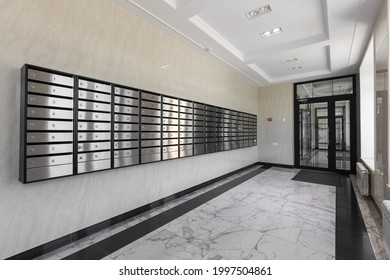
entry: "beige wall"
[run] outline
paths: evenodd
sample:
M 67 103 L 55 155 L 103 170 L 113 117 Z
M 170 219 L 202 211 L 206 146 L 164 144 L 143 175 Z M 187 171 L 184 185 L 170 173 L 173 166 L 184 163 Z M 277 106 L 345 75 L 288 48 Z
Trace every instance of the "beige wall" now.
M 256 114 L 258 109 L 258 88 L 220 65 L 120 8 L 108 0 L 65 0 L 61 1 L 45 0 L 0 0 L 0 132 L 0 258 L 5 258 L 120 214 L 220 175 L 258 161 L 258 151 L 256 147 L 152 164 L 71 177 L 24 185 L 18 182 L 19 94 L 18 89 L 19 69 L 26 63 L 32 64 L 131 86 Z M 159 66 L 170 64 L 170 68 L 163 70 Z
M 259 161 L 262 162 L 292 165 L 294 164 L 294 149 L 293 96 L 293 84 L 284 84 L 282 85 L 278 85 L 259 88 L 258 131 Z M 270 116 L 273 121 L 267 121 Z

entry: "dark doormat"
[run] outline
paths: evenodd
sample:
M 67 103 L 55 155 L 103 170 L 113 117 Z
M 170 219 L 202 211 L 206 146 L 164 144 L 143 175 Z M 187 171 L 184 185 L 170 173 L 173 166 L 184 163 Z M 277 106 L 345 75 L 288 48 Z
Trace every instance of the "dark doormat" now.
M 308 170 L 304 169 L 299 172 L 298 172 L 296 176 L 292 178 L 292 180 L 310 183 L 329 185 L 338 187 L 340 184 L 341 177 L 339 174 L 331 172 Z

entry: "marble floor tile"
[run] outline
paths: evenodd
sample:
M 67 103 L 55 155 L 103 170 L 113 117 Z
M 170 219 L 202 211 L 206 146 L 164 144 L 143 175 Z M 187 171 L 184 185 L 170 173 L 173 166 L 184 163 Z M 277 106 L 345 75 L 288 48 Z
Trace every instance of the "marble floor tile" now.
M 294 243 L 271 236 L 272 235 L 265 234 L 259 241 L 248 257 L 247 259 L 254 260 L 330 260 L 334 259 L 334 257 L 312 249 L 299 244 Z
M 186 260 L 198 260 L 202 259 L 209 254 L 209 251 L 205 252 L 201 249 L 189 243 L 187 239 L 181 237 L 167 230 L 163 230 L 158 233 L 141 241 L 136 242 L 126 251 L 121 254 L 114 257 L 111 255 L 112 259 L 119 260 L 173 260 L 177 259 Z
M 250 228 L 242 226 L 236 226 L 231 228 L 208 239 L 202 240 L 203 244 L 206 245 L 209 250 L 220 256 L 224 259 L 246 259 L 252 250 L 263 234 Z M 197 244 L 194 240 L 193 244 Z
M 297 243 L 309 248 L 326 254 L 335 257 L 335 231 L 328 231 L 312 225 L 305 223 L 302 227 L 298 239 Z

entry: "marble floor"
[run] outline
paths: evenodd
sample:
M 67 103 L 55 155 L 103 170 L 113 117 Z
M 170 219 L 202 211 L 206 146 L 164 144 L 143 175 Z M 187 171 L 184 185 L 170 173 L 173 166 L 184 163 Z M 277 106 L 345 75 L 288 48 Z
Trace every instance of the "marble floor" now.
M 316 259 L 331 260 L 336 258 L 335 232 L 336 206 L 336 187 L 290 180 L 300 171 L 296 169 L 288 169 L 273 167 L 262 171 L 234 187 L 230 187 L 211 199 L 206 199 L 206 197 L 243 175 L 256 172 L 254 168 L 228 178 L 183 197 L 116 225 L 110 228 L 82 239 L 38 258 L 39 259 L 61 259 L 76 253 L 80 250 L 99 247 L 101 242 L 119 235 L 126 238 L 126 231 L 146 223 L 154 218 L 163 217 L 167 222 L 117 250 L 107 253 L 102 259 L 182 259 L 186 260 L 201 259 L 268 259 L 297 260 Z M 188 205 L 191 203 L 197 207 L 185 210 L 183 215 L 171 219 L 165 219 L 177 209 Z M 206 202 L 194 204 L 198 199 Z

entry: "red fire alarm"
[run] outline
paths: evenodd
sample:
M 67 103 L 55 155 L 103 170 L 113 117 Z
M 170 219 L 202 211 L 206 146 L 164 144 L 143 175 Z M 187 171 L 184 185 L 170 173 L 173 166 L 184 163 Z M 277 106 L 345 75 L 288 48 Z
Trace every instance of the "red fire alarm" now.
M 272 121 L 272 117 L 268 117 L 267 121 L 268 119 L 268 121 Z

